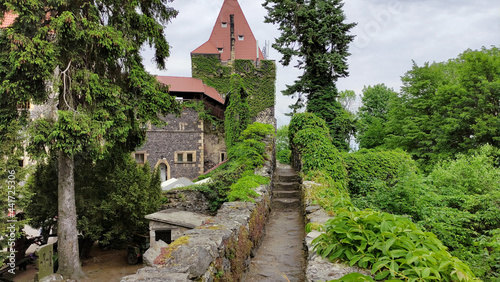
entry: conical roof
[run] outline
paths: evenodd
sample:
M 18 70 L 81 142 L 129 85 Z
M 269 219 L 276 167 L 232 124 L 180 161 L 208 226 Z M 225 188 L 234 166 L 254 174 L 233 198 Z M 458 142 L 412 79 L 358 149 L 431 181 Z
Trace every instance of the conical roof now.
M 193 51 L 191 54 L 220 54 L 220 59 L 223 61 L 227 61 L 231 59 L 231 23 L 230 21 L 231 15 L 234 15 L 234 27 L 235 49 L 235 59 L 242 59 L 257 60 L 257 42 L 237 0 L 224 0 L 223 4 L 212 31 L 209 40 Z M 259 47 L 258 52 L 258 59 L 265 59 Z

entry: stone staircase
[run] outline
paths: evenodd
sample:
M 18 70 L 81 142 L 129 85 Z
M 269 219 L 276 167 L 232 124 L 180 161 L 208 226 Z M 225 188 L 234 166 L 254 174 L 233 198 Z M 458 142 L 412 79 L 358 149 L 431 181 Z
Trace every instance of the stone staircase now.
M 275 175 L 275 179 L 273 191 L 273 198 L 271 208 L 281 210 L 288 209 L 296 209 L 300 208 L 301 202 L 300 178 L 295 172 L 292 168 L 276 168 Z

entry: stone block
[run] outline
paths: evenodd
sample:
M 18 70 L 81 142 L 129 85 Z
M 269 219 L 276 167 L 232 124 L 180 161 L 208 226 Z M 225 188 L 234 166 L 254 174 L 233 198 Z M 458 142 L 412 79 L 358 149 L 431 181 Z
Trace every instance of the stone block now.
M 155 266 L 154 261 L 161 253 L 161 249 L 165 247 L 168 247 L 168 244 L 161 240 L 157 240 L 159 241 L 153 242 L 155 243 L 150 245 L 152 246 L 144 253 L 143 258 L 144 263 L 149 266 Z

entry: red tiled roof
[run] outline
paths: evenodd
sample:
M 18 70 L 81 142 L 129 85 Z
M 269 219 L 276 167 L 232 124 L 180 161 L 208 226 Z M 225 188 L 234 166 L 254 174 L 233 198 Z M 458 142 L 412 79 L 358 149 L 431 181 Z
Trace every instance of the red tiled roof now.
M 222 61 L 228 61 L 231 57 L 230 19 L 230 14 L 234 15 L 234 26 L 235 48 L 235 59 L 245 59 L 256 60 L 257 54 L 257 43 L 255 38 L 237 0 L 224 0 L 221 10 L 215 24 L 211 35 L 208 41 L 193 51 L 192 54 L 216 54 L 220 53 Z M 263 55 L 259 47 L 259 59 L 264 59 Z M 221 54 L 216 48 L 223 48 Z
M 199 79 L 194 78 L 190 77 L 184 77 L 162 76 L 158 76 L 156 77 L 159 82 L 169 86 L 169 92 L 182 92 L 203 93 L 209 97 L 222 104 L 224 104 L 224 100 L 217 91 L 213 88 L 206 85 Z
M 206 42 L 192 52 L 192 53 L 199 54 L 219 54 L 219 53 L 216 47 L 209 41 Z
M 13 24 L 14 20 L 17 18 L 17 14 L 14 13 L 9 11 L 5 13 L 3 19 L 0 19 L 0 28 L 5 28 Z

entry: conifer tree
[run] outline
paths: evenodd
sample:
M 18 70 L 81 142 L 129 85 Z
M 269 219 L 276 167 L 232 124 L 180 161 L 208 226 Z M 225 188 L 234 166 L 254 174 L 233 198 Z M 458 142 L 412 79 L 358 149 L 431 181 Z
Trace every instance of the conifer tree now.
M 303 74 L 283 91 L 284 95 L 298 96 L 296 104 L 290 107 L 295 111 L 305 106 L 307 97 L 307 111 L 312 112 L 325 120 L 329 126 L 331 136 L 339 149 L 347 148 L 347 136 L 353 131 L 352 121 L 346 118 L 346 114 L 337 100 L 339 95 L 336 86 L 336 82 L 339 78 L 348 76 L 347 56 L 349 56 L 348 45 L 355 37 L 348 34 L 356 23 L 345 23 L 346 18 L 342 10 L 343 4 L 341 0 L 267 0 L 263 5 L 268 11 L 265 22 L 278 24 L 281 35 L 273 45 L 283 56 L 280 62 L 287 67 L 295 56 L 298 60 L 297 68 L 303 70 Z
M 159 68 L 165 68 L 165 60 L 169 53 L 169 46 L 163 33 L 164 26 L 178 13 L 166 5 L 173 0 L 116 1 L 99 1 L 79 0 L 75 1 L 43 0 L 24 1 L 4 0 L 0 5 L 0 15 L 12 10 L 18 16 L 12 26 L 0 32 L 0 94 L 10 110 L 1 112 L 0 120 L 18 119 L 19 115 L 14 112 L 16 103 L 30 100 L 35 103 L 45 103 L 52 94 L 57 102 L 57 113 L 38 120 L 33 125 L 30 138 L 31 153 L 44 153 L 46 147 L 58 154 L 58 232 L 59 272 L 66 278 L 78 279 L 84 276 L 79 262 L 78 253 L 74 183 L 74 155 L 80 152 L 99 159 L 111 146 L 120 145 L 132 150 L 143 141 L 145 135 L 142 125 L 148 121 L 161 124 L 158 114 L 165 114 L 177 109 L 175 102 L 153 77 L 144 70 L 140 50 L 146 42 L 155 50 L 155 60 Z

